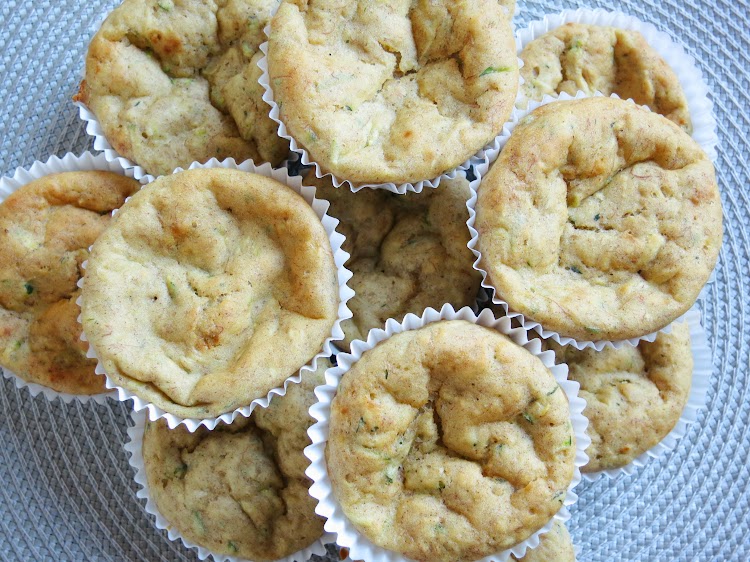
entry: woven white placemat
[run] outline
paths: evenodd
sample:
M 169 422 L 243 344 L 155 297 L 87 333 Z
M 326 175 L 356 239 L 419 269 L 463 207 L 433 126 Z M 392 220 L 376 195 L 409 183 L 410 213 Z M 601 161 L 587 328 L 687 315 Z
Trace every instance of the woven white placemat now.
M 627 477 L 578 486 L 580 497 L 569 526 L 582 561 L 744 561 L 750 559 L 750 431 L 750 381 L 748 377 L 750 346 L 750 163 L 750 43 L 749 1 L 608 0 L 588 3 L 589 7 L 621 11 L 635 16 L 674 36 L 695 58 L 713 95 L 720 142 L 717 172 L 723 196 L 726 232 L 716 278 L 701 309 L 715 366 L 706 410 L 673 452 Z M 0 400 L 0 559 L 16 561 L 195 561 L 195 554 L 168 540 L 165 532 L 157 531 L 135 495 L 136 490 L 123 448 L 127 423 L 126 404 L 53 404 L 1 379 Z M 80 153 L 91 146 L 71 99 L 78 87 L 87 44 L 97 24 L 118 0 L 1 0 L 0 5 L 0 131 L 0 174 L 12 173 L 15 168 L 70 151 Z M 520 3 L 515 25 L 519 29 L 549 13 L 582 6 L 578 3 L 545 0 Z

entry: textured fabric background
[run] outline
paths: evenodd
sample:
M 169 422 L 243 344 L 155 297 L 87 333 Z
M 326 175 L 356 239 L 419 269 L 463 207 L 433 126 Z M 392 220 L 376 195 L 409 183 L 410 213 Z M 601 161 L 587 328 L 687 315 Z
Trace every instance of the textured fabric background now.
M 720 141 L 717 171 L 723 196 L 726 231 L 717 274 L 703 310 L 714 358 L 714 376 L 705 411 L 675 452 L 628 477 L 582 485 L 570 526 L 575 542 L 583 548 L 582 561 L 750 561 L 750 458 L 748 351 L 750 347 L 750 276 L 748 260 L 750 130 L 750 34 L 747 2 L 727 0 L 625 0 L 621 2 L 591 2 L 588 6 L 625 11 L 676 36 L 696 59 L 713 94 Z M 4 378 L 0 384 L 0 556 L 4 560 L 42 561 L 93 560 L 128 561 L 197 560 L 196 555 L 154 529 L 139 500 L 123 448 L 128 420 L 126 405 L 111 403 L 106 406 L 50 403 L 40 395 L 35 400 Z M 54 154 L 79 153 L 92 147 L 71 101 L 81 75 L 87 43 L 101 19 L 117 3 L 112 0 L 0 0 L 0 173 L 6 174 Z M 553 1 L 521 2 L 515 26 L 579 4 Z

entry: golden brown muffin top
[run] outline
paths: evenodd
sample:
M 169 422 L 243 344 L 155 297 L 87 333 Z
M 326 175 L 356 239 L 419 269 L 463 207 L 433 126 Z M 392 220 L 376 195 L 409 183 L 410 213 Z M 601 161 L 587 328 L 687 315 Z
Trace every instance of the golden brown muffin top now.
M 540 536 L 540 543 L 536 548 L 527 550 L 525 555 L 520 559 L 511 554 L 511 560 L 517 560 L 520 562 L 575 562 L 575 552 L 571 537 L 565 525 L 558 520 L 554 520 L 551 530 Z
M 590 98 L 571 101 L 559 101 L 540 107 L 521 120 L 479 188 L 476 209 L 477 248 L 483 254 L 480 265 L 488 274 L 488 280 L 512 309 L 541 324 L 544 328 L 581 340 L 617 340 L 642 336 L 661 329 L 691 308 L 714 267 L 722 240 L 722 209 L 713 166 L 701 147 L 671 121 L 629 102 L 607 98 Z
M 326 461 L 335 496 L 347 517 L 371 542 L 416 560 L 473 560 L 507 549 L 540 529 L 561 507 L 574 472 L 575 444 L 567 397 L 542 361 L 497 331 L 463 321 L 439 321 L 417 330 L 398 333 L 365 353 L 343 377 L 332 404 Z
M 356 293 L 348 303 L 354 317 L 341 323 L 346 337 L 342 344 L 346 349 L 355 338 L 365 340 L 370 329 L 383 327 L 388 318 L 402 319 L 409 312 L 419 315 L 429 306 L 439 310 L 443 304 L 450 303 L 457 309 L 475 303 L 481 276 L 472 266 L 475 258 L 467 246 L 469 240 L 467 200 L 470 194 L 467 180 L 461 177 L 453 180 L 443 180 L 438 188 L 400 195 L 383 190 L 364 189 L 354 193 L 345 187 L 334 188 L 329 178 L 317 179 L 311 170 L 303 183 L 317 187 L 317 195 L 331 203 L 328 213 L 340 220 L 339 229 L 347 238 L 342 248 L 351 255 L 345 266 L 354 274 L 348 284 Z
M 288 155 L 288 143 L 276 135 L 277 126 L 268 115 L 270 109 L 262 99 L 263 89 L 258 82 L 261 72 L 256 64 L 262 55 L 258 46 L 266 39 L 263 30 L 279 0 L 126 0 L 109 15 L 90 44 L 86 61 L 86 75 L 76 99 L 87 105 L 97 117 L 109 142 L 118 153 L 140 165 L 152 174 L 168 174 L 178 167 L 186 168 L 194 161 L 204 162 L 214 157 L 221 159 L 232 157 L 239 161 L 251 158 L 257 163 L 269 162 L 276 166 Z
M 587 24 L 567 23 L 538 37 L 525 46 L 520 56 L 524 63 L 520 73 L 524 81 L 522 89 L 526 99 L 540 100 L 547 94 L 567 93 L 573 96 L 580 90 L 591 96 L 597 91 L 607 96 L 613 93 L 624 99 L 632 99 L 637 103 L 665 116 L 690 134 L 692 128 L 688 105 L 683 89 L 674 71 L 637 31 Z
M 592 472 L 625 466 L 660 442 L 676 425 L 687 401 L 691 386 L 693 367 L 688 323 L 673 324 L 671 333 L 660 333 L 653 343 L 642 341 L 637 347 L 625 346 L 619 349 L 606 348 L 599 352 L 591 349 L 580 351 L 568 346 L 562 347 L 551 341 L 547 344 L 555 351 L 558 361 L 567 363 L 571 379 L 581 383 L 580 395 L 587 403 L 584 414 L 590 421 L 587 431 L 593 442 L 587 450 L 589 461 L 581 471 Z
M 312 390 L 323 382 L 323 373 L 331 364 L 324 359 L 315 373 L 305 372 L 301 384 L 290 384 L 285 396 L 274 396 L 267 409 L 255 409 L 250 418 L 238 418 L 229 425 L 221 424 L 211 431 L 201 427 L 193 433 L 180 426 L 170 430 L 165 421 L 147 422 L 143 444 L 143 457 L 151 495 L 162 515 L 187 539 L 214 552 L 255 560 L 275 560 L 295 553 L 309 546 L 323 534 L 323 519 L 314 513 L 316 502 L 307 492 L 311 483 L 304 473 L 309 463 L 302 450 L 310 443 L 306 430 L 314 421 L 308 414 L 308 408 L 317 401 Z
M 268 55 L 269 80 L 282 120 L 290 134 L 325 171 L 354 182 L 401 183 L 431 179 L 462 164 L 496 136 L 512 110 L 518 87 L 517 59 L 508 9 L 495 0 L 424 1 L 406 0 L 384 3 L 356 0 L 341 3 L 330 0 L 284 0 L 272 21 Z
M 81 329 L 77 319 L 79 311 L 76 301 L 79 294 L 77 283 L 83 275 L 81 265 L 89 256 L 88 249 L 111 221 L 111 210 L 121 207 L 126 198 L 141 187 L 137 181 L 115 173 L 100 171 L 80 171 L 49 175 L 21 187 L 0 204 L 0 364 L 27 381 L 40 384 L 60 392 L 85 395 L 105 392 L 105 378 L 94 373 L 96 362 L 86 358 L 86 346 L 80 342 Z
M 317 215 L 306 201 L 289 187 L 264 176 L 228 169 L 201 169 L 161 177 L 135 195 L 117 214 L 112 224 L 93 247 L 86 274 L 82 298 L 82 320 L 85 333 L 98 354 L 106 373 L 115 383 L 180 418 L 212 418 L 265 396 L 311 360 L 321 349 L 337 318 L 338 298 L 337 273 L 328 236 Z

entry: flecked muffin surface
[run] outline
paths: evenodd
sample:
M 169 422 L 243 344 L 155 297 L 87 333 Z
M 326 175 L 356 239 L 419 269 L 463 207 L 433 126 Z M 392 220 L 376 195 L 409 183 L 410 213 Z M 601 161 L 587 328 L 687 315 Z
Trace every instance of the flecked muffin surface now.
M 77 99 L 86 104 L 97 117 L 109 142 L 119 154 L 134 161 L 153 174 L 169 174 L 177 167 L 187 168 L 193 161 L 205 162 L 213 157 L 220 159 L 232 157 L 239 161 L 251 158 L 257 163 L 267 162 L 277 165 L 288 155 L 288 143 L 277 136 L 275 123 L 268 117 L 269 109 L 262 99 L 263 90 L 258 82 L 261 72 L 256 63 L 262 57 L 258 47 L 266 39 L 263 30 L 279 0 L 126 0 L 108 16 L 90 44 L 86 61 L 86 75 Z
M 82 320 L 85 333 L 96 350 L 107 374 L 116 383 L 178 417 L 209 418 L 250 403 L 278 386 L 319 352 L 337 317 L 338 288 L 331 247 L 321 221 L 303 198 L 281 183 L 265 177 L 235 170 L 207 169 L 189 171 L 162 177 L 134 196 L 115 217 L 112 225 L 93 247 L 87 270 L 82 299 Z
M 529 549 L 523 557 L 519 559 L 512 555 L 510 560 L 519 560 L 519 562 L 575 562 L 575 552 L 571 537 L 565 525 L 558 520 L 555 520 L 550 531 L 542 535 L 538 547 L 533 549 Z
M 122 205 L 126 197 L 138 190 L 140 184 L 134 180 L 111 172 L 85 171 L 54 174 L 29 183 L 13 193 L 0 206 L 0 364 L 27 381 L 45 386 L 60 392 L 84 395 L 105 392 L 104 378 L 94 373 L 96 362 L 86 358 L 86 348 L 80 341 L 79 309 L 76 303 L 79 293 L 77 283 L 83 274 L 81 263 L 88 258 L 88 249 L 111 221 L 110 212 Z
M 659 443 L 675 426 L 685 406 L 691 387 L 693 365 L 688 324 L 676 323 L 669 334 L 661 332 L 653 343 L 641 342 L 637 347 L 625 346 L 619 349 L 607 348 L 599 352 L 589 349 L 580 351 L 570 347 L 561 347 L 551 340 L 547 343 L 555 352 L 558 360 L 568 364 L 571 379 L 581 383 L 580 395 L 588 402 L 583 414 L 590 420 L 587 432 L 593 441 L 587 451 L 590 461 L 581 471 L 592 472 L 624 466 Z
M 722 239 L 722 210 L 713 166 L 704 152 L 684 131 L 663 117 L 625 101 L 606 98 L 592 98 L 574 101 L 554 102 L 537 109 L 521 120 L 478 190 L 476 227 L 482 268 L 488 272 L 488 280 L 512 309 L 561 334 L 583 340 L 611 340 L 638 337 L 663 328 L 690 308 L 714 269 Z
M 574 472 L 575 443 L 567 398 L 553 377 L 539 359 L 498 332 L 463 321 L 444 321 L 395 335 L 367 352 L 344 376 L 332 404 L 326 459 L 334 493 L 348 519 L 372 542 L 416 560 L 474 560 L 505 549 L 527 538 L 559 511 Z
M 304 473 L 309 463 L 302 451 L 310 442 L 305 430 L 315 421 L 308 414 L 308 408 L 316 401 L 313 391 L 315 386 L 323 383 L 323 373 L 330 364 L 324 360 L 316 373 L 305 373 L 301 384 L 291 384 L 285 396 L 275 396 L 267 409 L 257 408 L 250 418 L 238 418 L 230 425 L 222 424 L 211 432 L 201 426 L 194 434 L 180 426 L 170 431 L 165 421 L 147 422 L 143 444 L 143 457 L 151 495 L 161 513 L 185 538 L 214 552 L 250 560 L 275 560 L 292 554 L 309 546 L 323 534 L 323 520 L 313 512 L 316 502 L 307 492 L 311 483 Z
M 270 85 L 288 131 L 322 168 L 340 178 L 358 182 L 411 182 L 433 178 L 463 163 L 497 135 L 511 111 L 517 93 L 518 67 L 508 9 L 495 0 L 473 0 L 426 2 L 408 0 L 386 3 L 352 0 L 345 2 L 284 0 L 272 21 L 268 57 Z
M 448 302 L 457 309 L 475 303 L 481 276 L 472 266 L 475 257 L 467 247 L 469 233 L 466 224 L 468 213 L 466 206 L 470 193 L 467 179 L 443 180 L 438 188 L 400 195 L 381 190 L 364 189 L 354 193 L 345 188 L 335 189 L 328 178 L 317 179 L 311 171 L 303 182 L 317 187 L 317 196 L 330 201 L 329 213 L 340 220 L 340 230 L 347 237 L 343 247 L 351 256 L 346 266 L 354 274 L 349 283 L 356 295 L 348 303 L 354 317 L 341 323 L 345 334 L 344 346 L 348 346 L 354 339 L 366 339 L 369 330 L 383 326 L 388 318 L 400 320 L 409 312 L 420 315 L 427 306 L 437 309 Z
M 650 46 L 639 32 L 612 27 L 574 23 L 567 23 L 537 38 L 526 45 L 519 57 L 525 62 L 520 72 L 524 80 L 522 89 L 526 99 L 541 100 L 546 94 L 558 94 L 564 92 L 574 96 L 579 90 L 591 95 L 598 91 L 607 96 L 613 93 L 624 99 L 633 99 L 636 103 L 648 106 L 651 110 L 663 115 L 690 133 L 692 128 L 687 101 L 682 87 L 675 73 L 658 53 Z

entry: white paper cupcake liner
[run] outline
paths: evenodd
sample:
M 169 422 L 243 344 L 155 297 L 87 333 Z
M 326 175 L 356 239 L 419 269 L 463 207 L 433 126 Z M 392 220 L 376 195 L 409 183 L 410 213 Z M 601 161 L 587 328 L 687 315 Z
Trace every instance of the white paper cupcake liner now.
M 134 423 L 127 431 L 129 440 L 123 447 L 129 454 L 128 464 L 135 470 L 135 482 L 140 486 L 135 497 L 146 500 L 145 511 L 154 517 L 156 528 L 167 531 L 168 538 L 172 541 L 180 540 L 186 547 L 197 551 L 200 560 L 205 560 L 210 556 L 217 562 L 253 562 L 246 559 L 213 552 L 206 548 L 190 541 L 181 535 L 158 510 L 156 503 L 150 495 L 147 476 L 142 453 L 143 439 L 147 417 L 145 412 L 131 412 L 131 416 Z M 277 560 L 276 562 L 307 562 L 314 555 L 325 556 L 325 544 L 334 542 L 334 537 L 326 532 L 322 537 L 304 549 L 288 556 Z
M 307 431 L 313 443 L 305 449 L 305 454 L 312 462 L 305 473 L 314 481 L 309 493 L 318 500 L 317 513 L 327 518 L 325 529 L 336 535 L 336 543 L 349 549 L 351 559 L 372 562 L 406 562 L 408 559 L 394 552 L 375 545 L 363 536 L 346 517 L 340 505 L 334 496 L 325 461 L 325 449 L 329 433 L 330 408 L 341 378 L 365 352 L 395 334 L 405 331 L 418 329 L 431 323 L 443 320 L 464 320 L 498 330 L 542 360 L 549 369 L 569 399 L 572 425 L 576 438 L 575 472 L 561 508 L 546 525 L 526 539 L 507 550 L 484 558 L 477 562 L 507 562 L 512 554 L 519 558 L 524 555 L 527 549 L 538 546 L 540 536 L 550 530 L 554 518 L 564 523 L 571 517 L 567 508 L 578 500 L 573 490 L 581 480 L 580 467 L 588 463 L 588 457 L 584 452 L 591 442 L 585 432 L 589 421 L 581 414 L 587 403 L 578 395 L 579 387 L 577 382 L 567 380 L 567 365 L 555 365 L 554 352 L 541 352 L 541 342 L 537 339 L 529 341 L 526 330 L 511 327 L 509 317 L 496 319 L 488 309 L 476 316 L 468 306 L 456 311 L 447 303 L 439 312 L 431 308 L 426 309 L 421 317 L 409 313 L 400 324 L 391 318 L 386 322 L 385 329 L 370 330 L 366 341 L 356 340 L 351 344 L 351 353 L 341 353 L 337 356 L 338 366 L 328 369 L 325 376 L 326 384 L 316 387 L 315 392 L 318 402 L 310 408 L 310 415 L 318 421 Z
M 523 314 L 511 310 L 509 304 L 498 296 L 493 286 L 489 283 L 487 271 L 480 267 L 481 254 L 478 248 L 478 232 L 475 228 L 477 194 L 483 178 L 499 155 L 519 121 L 538 107 L 558 101 L 566 101 L 590 97 L 599 97 L 603 95 L 598 92 L 591 96 L 579 91 L 574 97 L 562 92 L 559 96 L 546 96 L 540 101 L 530 101 L 527 108 L 522 110 L 515 109 L 511 119 L 504 127 L 502 133 L 494 140 L 492 148 L 488 150 L 486 160 L 476 164 L 474 169 L 475 179 L 470 184 L 471 196 L 467 203 L 470 218 L 467 222 L 471 237 L 468 246 L 476 257 L 474 268 L 482 274 L 482 286 L 489 291 L 492 303 L 501 306 L 507 315 L 518 322 L 527 329 L 532 329 L 545 339 L 552 339 L 561 345 L 571 345 L 578 349 L 593 348 L 600 352 L 605 346 L 620 348 L 625 345 L 635 346 L 641 341 L 653 342 L 659 332 L 669 333 L 672 329 L 670 324 L 661 329 L 639 337 L 621 340 L 577 340 L 544 328 L 540 323 L 527 318 Z M 706 293 L 705 285 L 696 300 L 702 300 Z M 713 283 L 715 276 L 713 271 L 705 284 Z M 686 315 L 682 315 L 674 321 L 681 321 Z M 621 99 L 615 93 L 610 98 Z M 639 106 L 646 110 L 650 110 L 645 106 Z M 633 100 L 625 100 L 633 104 Z
M 213 418 L 183 418 L 167 412 L 133 392 L 117 385 L 107 375 L 106 388 L 115 390 L 119 401 L 133 400 L 133 409 L 137 412 L 147 408 L 151 422 L 163 417 L 171 429 L 183 423 L 191 433 L 202 425 L 212 430 L 220 423 L 230 423 L 239 416 L 248 417 L 256 407 L 266 408 L 274 395 L 284 396 L 289 385 L 300 383 L 304 371 L 317 371 L 318 359 L 331 357 L 333 350 L 332 342 L 342 340 L 344 336 L 341 326 L 342 321 L 352 317 L 352 313 L 346 305 L 355 292 L 346 285 L 352 274 L 344 266 L 350 255 L 341 249 L 345 237 L 336 231 L 339 221 L 327 214 L 329 202 L 315 198 L 315 187 L 302 185 L 302 178 L 298 176 L 290 176 L 285 168 L 274 169 L 269 163 L 257 166 L 248 160 L 238 165 L 232 158 L 221 161 L 213 159 L 204 164 L 194 163 L 187 169 L 229 168 L 254 173 L 272 178 L 289 187 L 302 196 L 320 219 L 329 239 L 337 272 L 339 301 L 337 318 L 334 324 L 331 335 L 325 340 L 321 351 L 293 375 L 287 378 L 281 386 L 271 389 L 265 397 L 255 399 L 249 404 Z M 89 341 L 88 356 L 100 360 L 93 346 Z M 104 367 L 99 360 L 95 371 L 106 376 Z M 82 332 L 81 340 L 87 341 L 86 334 Z M 80 288 L 85 282 L 85 276 L 79 283 Z M 183 168 L 177 168 L 174 173 L 182 172 Z
M 0 178 L 0 203 L 17 190 L 27 184 L 46 176 L 57 173 L 76 171 L 108 171 L 120 174 L 135 179 L 144 183 L 143 176 L 138 174 L 137 170 L 124 168 L 118 161 L 109 161 L 102 155 L 94 155 L 89 152 L 84 152 L 80 156 L 68 153 L 62 157 L 52 156 L 45 162 L 36 161 L 28 168 L 17 167 L 12 177 L 8 176 Z M 5 378 L 14 381 L 16 388 L 27 388 L 33 398 L 41 393 L 46 398 L 51 401 L 58 399 L 65 403 L 76 401 L 83 403 L 91 401 L 101 404 L 105 403 L 107 397 L 116 399 L 116 395 L 112 392 L 92 395 L 80 395 L 58 392 L 48 387 L 27 381 L 6 369 L 0 368 Z
M 620 12 L 611 12 L 601 9 L 580 8 L 576 10 L 565 10 L 559 14 L 547 15 L 541 20 L 534 21 L 525 29 L 518 31 L 516 37 L 518 55 L 528 43 L 547 32 L 570 22 L 614 27 L 622 29 L 637 31 L 643 35 L 646 41 L 666 62 L 674 71 L 685 93 L 692 122 L 693 130 L 692 137 L 707 153 L 712 162 L 716 162 L 718 139 L 716 131 L 717 125 L 713 110 L 713 102 L 708 98 L 709 91 L 695 60 L 676 40 L 666 33 L 659 31 L 655 26 Z
M 398 184 L 392 182 L 380 183 L 356 183 L 349 180 L 339 178 L 331 173 L 324 172 L 318 163 L 312 160 L 308 151 L 298 144 L 288 131 L 285 125 L 281 120 L 279 114 L 279 108 L 275 101 L 269 78 L 267 61 L 268 47 L 268 40 L 259 46 L 264 56 L 258 61 L 258 66 L 263 71 L 258 83 L 266 90 L 262 98 L 270 107 L 269 117 L 278 125 L 278 135 L 289 141 L 291 151 L 299 154 L 301 163 L 305 166 L 314 166 L 316 178 L 330 177 L 334 187 L 338 188 L 345 184 L 355 193 L 364 188 L 383 189 L 400 194 L 408 192 L 421 192 L 425 187 L 436 188 L 443 179 L 454 179 L 459 172 L 466 172 L 473 164 L 487 160 L 486 151 L 493 146 L 493 140 L 453 169 L 443 173 L 434 178 L 415 182 L 409 182 Z M 519 103 L 520 86 L 523 82 L 519 74 L 519 90 L 516 97 L 516 103 Z M 270 35 L 270 24 L 263 29 L 267 37 Z M 523 62 L 518 58 L 518 65 L 519 69 L 523 66 Z
M 636 458 L 630 463 L 623 467 L 581 474 L 586 481 L 592 482 L 598 480 L 602 476 L 614 478 L 622 474 L 631 475 L 638 469 L 642 468 L 652 459 L 657 459 L 662 457 L 667 453 L 675 449 L 680 439 L 685 436 L 690 426 L 696 422 L 699 412 L 706 407 L 707 395 L 713 370 L 712 365 L 712 356 L 708 343 L 706 334 L 701 323 L 701 316 L 698 307 L 694 307 L 680 320 L 688 323 L 689 328 L 692 354 L 694 364 L 690 391 L 686 404 L 680 417 L 672 431 L 666 435 L 662 441 Z

